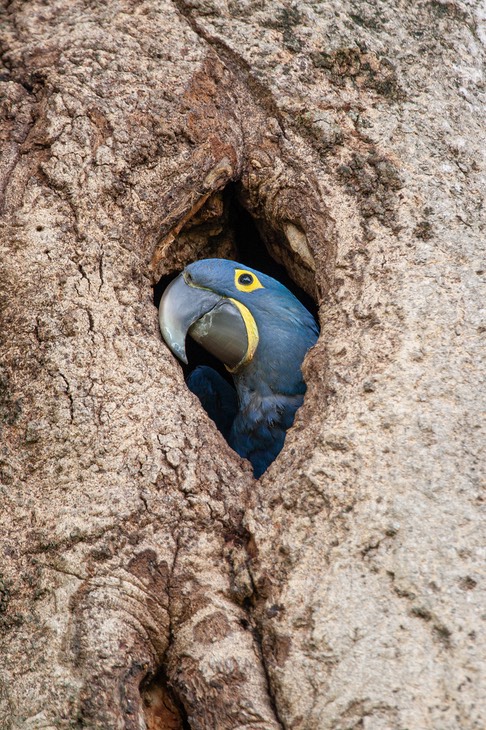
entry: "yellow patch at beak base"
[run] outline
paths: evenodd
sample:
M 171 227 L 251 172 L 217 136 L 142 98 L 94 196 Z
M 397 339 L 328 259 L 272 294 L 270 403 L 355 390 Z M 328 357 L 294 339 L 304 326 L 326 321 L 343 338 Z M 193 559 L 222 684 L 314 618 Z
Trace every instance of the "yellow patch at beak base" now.
M 248 345 L 246 354 L 236 366 L 232 368 L 225 366 L 228 371 L 232 373 L 237 371 L 242 366 L 251 361 L 257 348 L 259 340 L 258 328 L 255 319 L 247 307 L 240 302 L 232 298 L 229 298 L 232 304 L 236 306 L 240 313 L 244 321 L 247 333 L 248 341 Z

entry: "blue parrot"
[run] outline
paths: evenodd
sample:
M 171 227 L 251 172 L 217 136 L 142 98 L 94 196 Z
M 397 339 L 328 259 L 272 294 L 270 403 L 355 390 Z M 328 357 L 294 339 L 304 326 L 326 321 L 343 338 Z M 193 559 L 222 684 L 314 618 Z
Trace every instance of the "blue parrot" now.
M 296 411 L 302 403 L 306 388 L 300 367 L 306 354 L 318 339 L 318 328 L 314 317 L 284 285 L 271 277 L 233 261 L 221 259 L 204 259 L 190 264 L 166 289 L 160 303 L 159 319 L 162 336 L 175 355 L 187 364 L 185 341 L 187 333 L 226 366 L 233 378 L 235 389 L 214 369 L 206 366 L 197 367 L 188 377 L 187 386 L 195 393 L 230 445 L 238 454 L 252 463 L 255 477 L 261 476 L 282 449 L 287 429 L 292 425 Z

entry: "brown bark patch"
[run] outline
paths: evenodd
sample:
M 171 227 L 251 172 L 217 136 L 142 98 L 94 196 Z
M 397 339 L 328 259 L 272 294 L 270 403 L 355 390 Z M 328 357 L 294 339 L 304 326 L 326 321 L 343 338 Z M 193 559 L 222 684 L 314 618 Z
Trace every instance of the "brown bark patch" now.
M 264 643 L 264 648 L 273 659 L 276 665 L 280 667 L 284 665 L 289 656 L 292 644 L 291 636 L 285 635 L 271 635 L 270 632 Z
M 166 593 L 168 583 L 169 569 L 166 562 L 158 563 L 156 553 L 152 550 L 146 550 L 132 557 L 128 565 L 128 570 L 153 591 L 159 594 Z
M 217 611 L 202 619 L 195 627 L 193 633 L 195 642 L 206 644 L 214 643 L 214 641 L 223 639 L 231 633 L 231 627 L 229 622 L 225 615 L 219 611 Z

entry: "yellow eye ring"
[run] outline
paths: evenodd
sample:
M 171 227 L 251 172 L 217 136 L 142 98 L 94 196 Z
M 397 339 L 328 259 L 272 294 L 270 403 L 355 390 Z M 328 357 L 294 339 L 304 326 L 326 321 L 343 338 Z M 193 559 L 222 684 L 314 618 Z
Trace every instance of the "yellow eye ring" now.
M 264 288 L 260 282 L 257 276 L 252 272 L 246 270 L 240 269 L 235 269 L 235 275 L 234 282 L 237 289 L 242 292 L 250 292 L 260 288 Z

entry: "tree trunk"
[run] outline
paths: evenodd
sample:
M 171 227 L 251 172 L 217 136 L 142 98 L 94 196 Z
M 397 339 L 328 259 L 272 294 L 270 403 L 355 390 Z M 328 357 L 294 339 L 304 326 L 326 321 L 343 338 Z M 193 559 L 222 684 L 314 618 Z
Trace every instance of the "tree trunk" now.
M 480 400 L 479 356 L 482 207 L 484 188 L 484 39 L 480 2 L 427 1 L 416 3 L 250 0 L 49 0 L 14 0 L 4 6 L 2 27 L 0 200 L 2 218 L 0 421 L 1 427 L 0 728 L 178 729 L 426 730 L 484 729 L 484 577 L 479 530 Z M 261 479 L 231 450 L 185 385 L 182 370 L 160 338 L 151 285 L 205 255 L 234 257 L 246 246 L 241 222 L 251 216 L 266 249 L 318 303 L 322 336 L 304 364 L 308 393 L 280 456 Z

